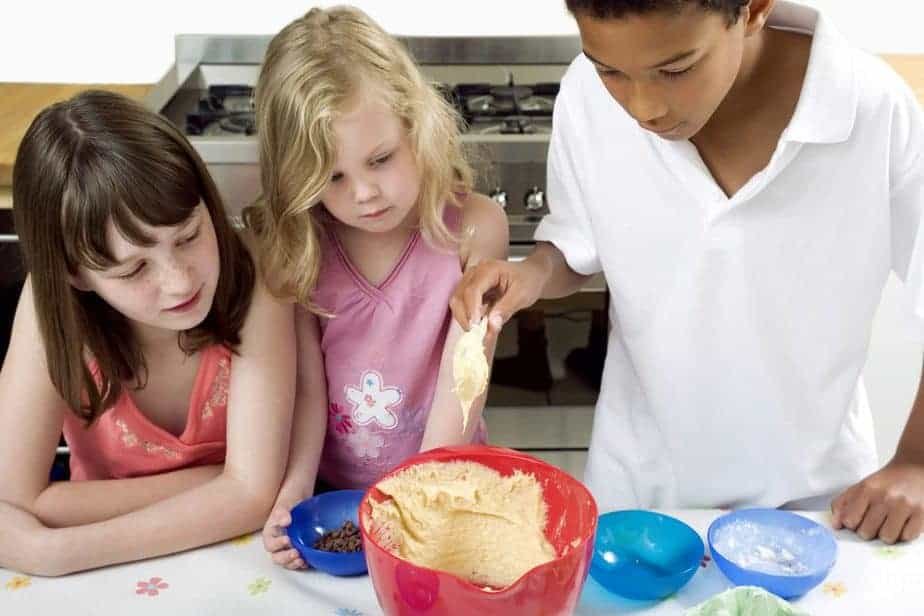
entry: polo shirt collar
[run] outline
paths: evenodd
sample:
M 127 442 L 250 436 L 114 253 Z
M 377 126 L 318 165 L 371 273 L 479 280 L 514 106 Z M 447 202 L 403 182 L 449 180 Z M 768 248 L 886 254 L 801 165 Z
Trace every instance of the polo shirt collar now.
M 781 141 L 809 143 L 839 143 L 847 140 L 853 129 L 857 108 L 857 86 L 851 48 L 839 32 L 815 9 L 788 2 L 779 2 L 769 17 L 768 26 L 813 34 L 808 64 L 800 96 L 791 121 L 781 136 Z

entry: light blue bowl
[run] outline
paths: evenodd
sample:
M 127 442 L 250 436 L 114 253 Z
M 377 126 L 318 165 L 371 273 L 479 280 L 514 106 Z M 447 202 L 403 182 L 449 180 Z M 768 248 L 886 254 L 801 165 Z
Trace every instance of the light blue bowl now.
M 802 596 L 825 579 L 835 563 L 837 555 L 837 543 L 831 531 L 810 519 L 790 512 L 773 509 L 743 509 L 726 514 L 716 519 L 708 528 L 707 538 L 714 562 L 730 581 L 739 586 L 746 585 L 758 586 L 785 599 Z
M 287 532 L 293 546 L 299 553 L 304 561 L 312 567 L 332 575 L 341 576 L 352 576 L 366 573 L 367 569 L 364 551 L 344 553 L 331 552 L 315 549 L 314 544 L 327 532 L 338 529 L 349 519 L 359 529 L 358 508 L 364 494 L 364 490 L 340 490 L 319 494 L 303 501 L 294 507 L 291 513 L 292 520 Z
M 640 510 L 627 510 L 608 513 L 599 518 L 590 575 L 607 590 L 626 598 L 640 600 L 655 600 L 662 599 L 676 592 L 686 584 L 698 570 L 704 554 L 704 544 L 696 531 L 676 518 L 653 512 Z

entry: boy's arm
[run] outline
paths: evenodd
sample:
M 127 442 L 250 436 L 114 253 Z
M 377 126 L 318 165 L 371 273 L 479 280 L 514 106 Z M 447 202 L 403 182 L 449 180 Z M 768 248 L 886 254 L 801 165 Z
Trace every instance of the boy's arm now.
M 535 250 L 522 262 L 509 262 L 505 260 L 488 260 L 467 271 L 457 286 L 450 303 L 455 318 L 465 330 L 482 318 L 487 306 L 490 330 L 495 336 L 504 323 L 518 311 L 532 305 L 540 299 L 550 299 L 568 296 L 578 291 L 590 277 L 576 272 L 570 268 L 563 254 L 553 243 L 537 242 Z
M 863 539 L 879 538 L 886 543 L 914 540 L 919 536 L 924 525 L 924 368 L 915 400 L 894 457 L 881 469 L 845 491 L 832 502 L 832 524 L 834 528 L 848 528 L 855 531 Z
M 220 475 L 204 484 L 141 509 L 100 522 L 61 529 L 48 529 L 20 508 L 0 502 L 0 566 L 41 575 L 56 575 L 167 554 L 223 540 L 259 527 L 269 510 L 278 490 L 285 468 L 294 392 L 295 361 L 292 310 L 271 299 L 265 289 L 258 287 L 243 332 L 239 354 L 234 356 L 229 394 L 226 462 Z

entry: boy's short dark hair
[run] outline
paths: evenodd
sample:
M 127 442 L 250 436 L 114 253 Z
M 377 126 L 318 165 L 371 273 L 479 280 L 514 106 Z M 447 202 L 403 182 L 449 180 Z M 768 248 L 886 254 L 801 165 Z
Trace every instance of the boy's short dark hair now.
M 723 13 L 728 19 L 729 24 L 735 23 L 740 15 L 741 8 L 748 4 L 748 0 L 566 0 L 567 9 L 573 14 L 583 14 L 599 19 L 617 19 L 628 15 L 649 13 L 657 11 L 678 11 L 691 4 L 696 4 L 707 10 Z

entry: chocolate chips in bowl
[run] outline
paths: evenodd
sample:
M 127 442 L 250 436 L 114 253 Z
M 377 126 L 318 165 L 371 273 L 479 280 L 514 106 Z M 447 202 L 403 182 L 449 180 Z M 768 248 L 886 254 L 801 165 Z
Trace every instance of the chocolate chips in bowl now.
M 363 490 L 340 490 L 318 494 L 297 504 L 292 510 L 292 520 L 286 531 L 292 545 L 309 567 L 335 576 L 347 576 L 364 574 L 367 570 L 366 557 L 358 527 L 358 508 L 364 494 Z
M 359 552 L 362 548 L 361 535 L 358 527 L 348 520 L 340 528 L 326 533 L 319 539 L 315 542 L 313 547 L 318 550 L 329 552 Z

